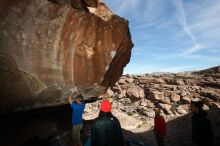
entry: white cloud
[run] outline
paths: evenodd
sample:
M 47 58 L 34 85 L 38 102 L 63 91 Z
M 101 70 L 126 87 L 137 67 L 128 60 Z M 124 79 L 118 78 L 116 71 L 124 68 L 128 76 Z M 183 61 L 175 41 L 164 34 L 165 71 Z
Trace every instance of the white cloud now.
M 184 32 L 190 37 L 194 44 L 197 44 L 196 39 L 194 35 L 189 28 L 188 25 L 186 18 L 184 9 L 183 5 L 182 0 L 174 0 L 173 2 L 176 8 L 176 15 L 180 24 L 182 27 Z
M 203 48 L 204 47 L 199 44 L 195 44 L 195 45 L 188 49 L 184 50 L 185 51 L 179 54 L 180 55 L 187 55 L 192 54 L 199 51 L 203 49 Z
M 156 24 L 152 21 L 157 21 L 165 7 L 164 4 L 166 2 L 164 2 L 160 0 L 118 0 L 114 1 L 106 0 L 104 1 L 108 1 L 109 5 L 112 5 L 113 11 L 115 13 L 120 15 L 121 16 L 128 18 L 128 17 L 133 19 L 132 23 L 134 23 L 138 26 L 139 25 L 143 27 L 145 25 L 150 25 L 150 23 Z
M 110 0 L 105 0 L 112 4 L 115 13 L 130 20 L 130 27 L 135 47 L 133 48 L 131 61 L 125 69 L 125 73 L 142 73 L 160 71 L 174 71 L 174 72 L 197 69 L 210 65 L 220 64 L 220 59 L 217 54 L 220 54 L 220 21 L 219 17 L 220 11 L 220 1 L 218 0 L 178 0 L 118 0 L 114 1 Z M 158 63 L 167 63 L 168 68 L 162 66 Z M 185 62 L 187 62 L 185 66 Z
M 192 43 L 193 46 L 191 48 L 184 50 L 183 55 L 195 53 L 200 50 L 204 48 L 198 43 L 198 42 L 195 36 L 192 32 L 189 26 L 188 27 L 188 23 L 186 19 L 185 11 L 184 9 L 182 0 L 175 0 L 173 1 L 176 8 L 176 15 L 180 24 L 181 25 L 183 30 L 182 31 L 186 33 L 184 34 L 187 34 L 190 39 L 191 39 Z
M 190 38 L 191 38 L 191 42 L 186 42 L 189 43 L 193 42 L 193 46 L 189 49 L 185 49 L 185 54 L 193 53 L 197 53 L 199 51 L 203 49 L 212 49 L 212 45 L 213 46 L 219 45 L 220 37 L 220 21 L 219 17 L 220 11 L 220 1 L 216 0 L 208 1 L 210 0 L 205 0 L 201 1 L 191 1 L 190 3 L 186 3 L 184 8 L 183 10 L 183 5 L 181 1 L 178 2 L 180 3 L 175 5 L 181 8 L 182 8 L 181 13 L 185 15 L 185 19 L 181 19 L 186 21 L 181 23 L 183 24 L 182 25 L 187 28 L 177 33 L 177 37 L 180 39 L 183 38 L 184 34 L 183 32 L 187 33 Z M 187 22 L 186 20 L 187 17 Z

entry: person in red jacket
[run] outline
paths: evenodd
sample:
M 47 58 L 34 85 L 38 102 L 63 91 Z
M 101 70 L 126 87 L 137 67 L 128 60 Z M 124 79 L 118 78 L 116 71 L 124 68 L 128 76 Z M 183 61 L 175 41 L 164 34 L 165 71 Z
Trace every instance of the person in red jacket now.
M 164 146 L 164 140 L 166 133 L 166 124 L 163 116 L 160 115 L 160 109 L 157 108 L 155 111 L 154 126 L 154 132 L 158 146 Z

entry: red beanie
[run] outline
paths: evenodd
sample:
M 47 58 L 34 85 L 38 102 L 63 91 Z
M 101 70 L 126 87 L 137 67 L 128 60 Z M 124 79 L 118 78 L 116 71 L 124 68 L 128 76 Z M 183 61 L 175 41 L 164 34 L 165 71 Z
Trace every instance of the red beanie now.
M 105 101 L 102 101 L 100 109 L 102 110 L 100 111 L 106 112 L 110 112 L 111 110 L 111 103 L 107 100 L 103 100 Z

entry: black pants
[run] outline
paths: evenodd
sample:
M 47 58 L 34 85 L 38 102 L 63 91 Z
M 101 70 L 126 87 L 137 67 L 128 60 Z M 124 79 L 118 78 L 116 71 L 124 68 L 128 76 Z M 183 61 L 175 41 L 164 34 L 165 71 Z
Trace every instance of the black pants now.
M 156 138 L 156 139 L 158 146 L 164 146 L 164 136 L 163 136 L 158 133 L 155 134 Z

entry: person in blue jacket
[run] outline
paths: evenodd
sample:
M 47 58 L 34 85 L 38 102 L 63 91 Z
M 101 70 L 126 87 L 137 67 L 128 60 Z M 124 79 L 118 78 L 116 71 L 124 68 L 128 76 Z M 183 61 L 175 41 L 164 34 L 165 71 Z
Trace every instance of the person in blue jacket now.
M 76 98 L 72 99 L 74 98 L 71 96 L 69 96 L 68 100 L 71 106 L 72 110 L 72 126 L 73 126 L 72 130 L 72 134 L 71 137 L 72 135 L 73 145 L 76 146 L 82 146 L 80 138 L 80 132 L 82 128 L 83 123 L 82 121 L 82 117 L 85 106 L 85 104 L 83 100 L 83 96 L 81 95 L 77 95 Z

